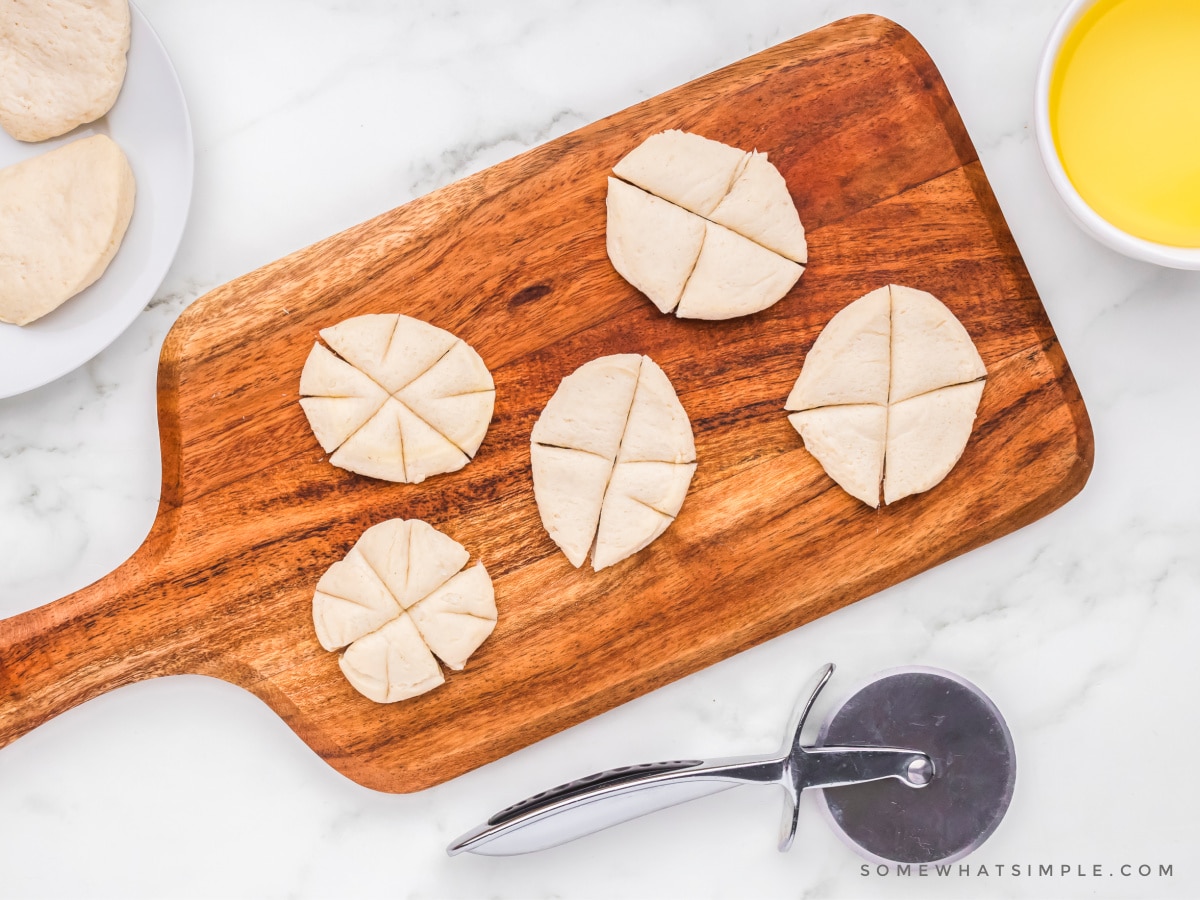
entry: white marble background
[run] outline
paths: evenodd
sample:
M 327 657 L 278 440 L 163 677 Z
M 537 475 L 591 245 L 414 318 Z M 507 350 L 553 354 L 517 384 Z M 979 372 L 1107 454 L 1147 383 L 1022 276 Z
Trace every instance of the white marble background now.
M 159 475 L 154 399 L 157 354 L 167 329 L 189 301 L 233 277 L 453 180 L 770 45 L 848 14 L 875 11 L 901 22 L 925 44 L 951 88 L 1079 380 L 1096 429 L 1096 469 L 1084 493 L 1055 515 L 956 561 L 452 782 L 410 797 L 370 793 L 327 768 L 256 698 L 217 681 L 188 676 L 129 686 L 64 715 L 0 751 L 0 896 L 679 897 L 1200 896 L 1196 779 L 1187 773 L 1198 735 L 1195 690 L 1200 672 L 1200 473 L 1196 460 L 1200 275 L 1156 269 L 1106 252 L 1070 224 L 1040 167 L 1031 124 L 1033 80 L 1044 37 L 1065 0 L 825 0 L 393 3 L 388 0 L 143 0 L 142 7 L 175 59 L 192 111 L 198 163 L 193 213 L 177 260 L 156 298 L 123 337 L 83 369 L 35 392 L 0 402 L 0 617 L 45 603 L 91 582 L 123 561 L 141 541 L 154 515 Z M 774 850 L 779 800 L 770 790 L 740 789 L 667 811 L 560 848 L 520 859 L 446 858 L 445 843 L 507 803 L 562 780 L 623 762 L 773 749 L 799 686 L 826 659 L 842 665 L 829 694 L 880 668 L 911 663 L 949 667 L 982 685 L 1009 717 L 1020 755 L 1020 777 L 1009 817 L 971 860 L 972 875 L 937 878 L 866 875 L 806 798 L 797 847 L 785 856 Z M 1121 877 L 1125 864 L 1174 865 L 1171 877 Z M 1013 876 L 1009 865 L 1055 864 L 1054 877 Z

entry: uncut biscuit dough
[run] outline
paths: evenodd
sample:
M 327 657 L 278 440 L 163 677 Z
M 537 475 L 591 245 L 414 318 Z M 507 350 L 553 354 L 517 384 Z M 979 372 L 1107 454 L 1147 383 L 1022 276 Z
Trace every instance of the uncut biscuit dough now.
M 984 385 L 985 367 L 966 330 L 948 308 L 929 293 L 892 284 L 863 296 L 836 313 L 818 337 L 785 404 L 790 421 L 828 475 L 854 497 L 873 507 L 894 501 L 929 489 L 942 481 L 960 458 L 969 439 Z
M 476 351 L 449 332 L 405 315 L 373 314 L 353 317 L 320 332 L 328 347 L 316 342 L 301 374 L 300 402 L 316 437 L 333 465 L 370 477 L 405 483 L 418 483 L 430 476 L 460 469 L 477 454 L 493 414 L 495 393 L 492 377 Z
M 531 457 L 535 497 L 544 528 L 574 566 L 581 566 L 591 551 L 594 571 L 610 566 L 645 548 L 665 531 L 678 514 L 695 468 L 695 446 L 690 423 L 666 374 L 650 357 L 624 353 L 592 360 L 564 378 L 539 417 L 531 436 Z
M 493 585 L 482 563 L 465 569 L 470 554 L 457 542 L 422 521 L 393 519 L 368 528 L 344 558 L 329 567 L 317 584 L 313 602 L 314 626 L 322 648 L 341 652 L 338 662 L 347 680 L 363 695 L 379 703 L 394 702 L 421 694 L 445 682 L 437 659 L 453 670 L 460 670 L 495 627 L 497 616 Z
M 136 190 L 133 173 L 121 148 L 105 135 L 93 135 L 0 170 L 0 262 L 0 321 L 23 326 L 45 315 L 95 282 L 104 272 L 120 247 L 132 215 Z
M 130 12 L 127 0 L 3 0 L 0 11 L 0 126 L 19 141 L 39 141 L 55 137 L 104 116 L 115 103 L 125 77 L 130 35 Z
M 783 177 L 764 154 L 739 150 L 695 134 L 674 130 L 651 136 L 617 163 L 609 180 L 606 238 L 609 257 L 615 269 L 663 312 L 683 317 L 718 320 L 750 314 L 770 307 L 789 291 L 802 275 L 808 254 L 803 228 Z

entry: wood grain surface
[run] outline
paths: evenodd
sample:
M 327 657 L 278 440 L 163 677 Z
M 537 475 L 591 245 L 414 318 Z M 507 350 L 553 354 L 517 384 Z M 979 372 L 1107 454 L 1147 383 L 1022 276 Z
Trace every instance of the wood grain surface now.
M 151 676 L 204 672 L 255 692 L 334 768 L 370 788 L 403 793 L 439 783 L 890 585 L 1033 521 L 1080 491 L 1091 469 L 1093 436 L 1077 387 L 945 85 L 925 52 L 903 28 L 878 17 L 855 17 L 791 40 L 454 184 L 227 284 L 194 303 L 172 328 L 161 355 L 158 395 L 163 461 L 162 498 L 150 537 L 129 561 L 100 582 L 55 603 L 0 622 L 0 745 L 100 692 Z M 990 372 L 974 432 L 960 463 L 938 488 L 876 511 L 851 498 L 823 474 L 786 420 L 782 404 L 818 331 L 844 304 L 887 282 L 911 285 L 941 297 L 970 331 Z M 809 233 L 810 267 L 789 295 L 764 313 L 720 324 L 666 318 L 615 273 L 604 252 L 606 173 L 647 135 L 678 127 L 740 147 L 764 150 L 784 175 Z M 668 372 L 694 425 L 699 465 L 679 518 L 651 548 L 601 573 L 573 569 L 539 525 L 529 470 L 529 433 L 560 378 L 595 356 L 617 352 L 647 352 Z M 329 466 L 297 403 L 299 374 L 318 330 L 348 316 L 401 311 L 452 331 L 476 347 L 495 376 L 496 412 L 478 457 L 462 471 L 408 486 L 372 480 Z M 494 577 L 500 617 L 495 633 L 445 686 L 413 700 L 378 706 L 355 692 L 314 637 L 310 604 L 317 579 L 369 526 L 392 517 L 422 518 L 461 542 Z

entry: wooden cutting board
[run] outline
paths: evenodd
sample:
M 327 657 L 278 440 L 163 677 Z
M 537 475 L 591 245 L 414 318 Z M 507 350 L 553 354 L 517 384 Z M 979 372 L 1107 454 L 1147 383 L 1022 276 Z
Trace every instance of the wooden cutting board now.
M 894 22 L 870 16 L 847 19 L 767 50 L 380 216 L 221 287 L 194 303 L 171 329 L 161 354 L 158 395 L 163 463 L 162 500 L 149 538 L 130 560 L 100 582 L 55 603 L 0 622 L 0 745 L 103 691 L 144 678 L 177 673 L 214 675 L 255 692 L 333 767 L 368 787 L 403 793 L 439 783 L 888 586 L 1035 520 L 1079 492 L 1092 468 L 1093 436 L 1078 389 L 947 89 L 922 47 Z M 930 290 L 951 308 L 971 333 L 990 372 L 973 435 L 960 463 L 938 488 L 876 511 L 850 498 L 823 474 L 784 417 L 783 402 L 818 331 L 848 301 L 889 282 Z M 809 234 L 810 267 L 789 296 L 762 314 L 717 324 L 663 317 L 613 271 L 604 251 L 606 173 L 647 135 L 680 127 L 739 147 L 766 150 L 788 183 Z M 601 573 L 573 569 L 540 527 L 529 472 L 529 433 L 561 378 L 592 357 L 617 352 L 648 353 L 668 372 L 693 423 L 700 464 L 679 518 L 651 548 Z M 449 329 L 476 347 L 495 376 L 495 417 L 477 458 L 463 470 L 411 486 L 378 482 L 329 466 L 297 404 L 299 372 L 319 330 L 348 316 L 399 311 Z M 461 542 L 494 576 L 500 619 L 494 634 L 443 687 L 408 702 L 378 706 L 355 692 L 314 637 L 310 603 L 317 579 L 369 526 L 392 517 L 422 518 Z

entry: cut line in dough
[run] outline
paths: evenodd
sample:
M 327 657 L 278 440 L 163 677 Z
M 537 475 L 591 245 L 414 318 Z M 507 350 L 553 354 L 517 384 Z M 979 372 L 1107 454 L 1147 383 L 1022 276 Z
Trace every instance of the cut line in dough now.
M 545 407 L 531 434 L 531 458 L 535 498 L 544 528 L 574 566 L 581 566 L 591 552 L 593 569 L 599 571 L 645 548 L 664 532 L 678 514 L 695 469 L 695 446 L 690 423 L 666 374 L 652 359 L 632 353 L 593 359 L 565 377 Z

